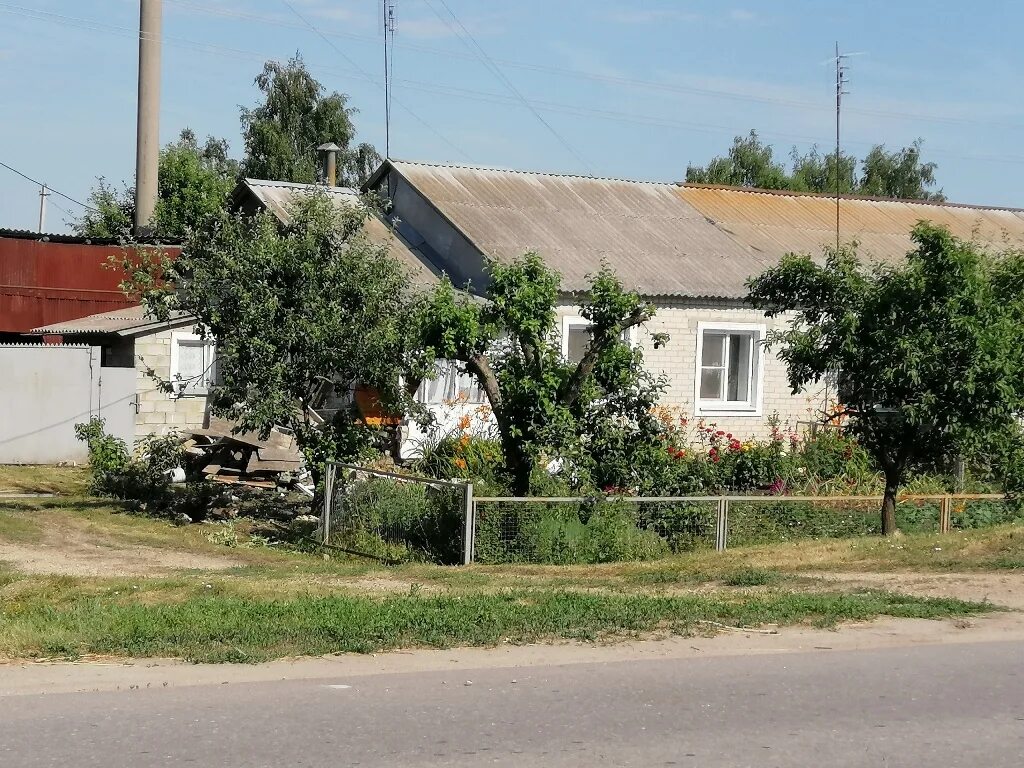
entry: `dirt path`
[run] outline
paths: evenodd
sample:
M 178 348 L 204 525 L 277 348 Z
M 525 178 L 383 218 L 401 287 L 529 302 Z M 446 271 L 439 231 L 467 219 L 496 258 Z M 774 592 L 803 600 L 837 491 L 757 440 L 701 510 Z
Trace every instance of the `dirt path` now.
M 76 576 L 112 576 L 116 577 L 155 576 L 178 570 L 224 570 L 242 564 L 234 558 L 200 554 L 186 551 L 128 543 L 82 530 L 69 519 L 64 517 L 64 526 L 46 526 L 43 541 L 27 544 L 0 542 L 0 562 L 6 562 L 23 573 Z
M 799 575 L 819 579 L 826 583 L 846 590 L 859 588 L 882 589 L 923 597 L 949 597 L 978 602 L 991 602 L 995 605 L 1024 610 L 1024 572 L 1013 570 L 1002 571 L 929 573 L 925 572 L 856 573 L 846 572 L 804 572 Z

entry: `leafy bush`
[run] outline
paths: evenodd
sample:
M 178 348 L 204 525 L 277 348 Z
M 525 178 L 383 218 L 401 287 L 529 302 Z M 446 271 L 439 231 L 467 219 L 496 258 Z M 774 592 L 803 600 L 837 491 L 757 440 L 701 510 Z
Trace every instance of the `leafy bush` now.
M 374 477 L 356 482 L 339 492 L 331 526 L 340 536 L 335 540 L 345 547 L 390 561 L 425 560 L 446 564 L 461 563 L 464 519 L 461 492 L 456 488 L 437 489 L 421 484 Z

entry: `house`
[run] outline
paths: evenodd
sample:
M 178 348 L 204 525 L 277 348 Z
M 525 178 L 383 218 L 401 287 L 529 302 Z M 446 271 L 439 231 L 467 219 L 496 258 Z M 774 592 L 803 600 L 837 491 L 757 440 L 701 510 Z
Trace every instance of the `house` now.
M 116 240 L 97 240 L 74 236 L 0 229 L 0 342 L 31 341 L 38 343 L 39 339 L 25 336 L 33 328 L 98 313 L 126 308 L 132 304 L 118 286 L 125 276 L 121 271 L 111 268 L 110 261 L 122 254 L 122 248 Z M 180 250 L 172 246 L 161 246 L 172 256 Z
M 631 335 L 652 371 L 666 376 L 670 386 L 662 402 L 737 435 L 765 437 L 773 414 L 792 425 L 815 420 L 829 397 L 827 382 L 809 392 L 790 393 L 784 364 L 763 346 L 768 330 L 787 326 L 786 316 L 770 320 L 744 303 L 747 280 L 774 265 L 788 251 L 819 253 L 835 239 L 835 199 L 820 195 L 608 179 L 456 166 L 386 161 L 365 186 L 392 201 L 390 215 L 397 235 L 436 271 L 448 274 L 456 285 L 485 294 L 487 285 L 486 259 L 507 260 L 534 249 L 563 276 L 562 293 L 558 309 L 563 354 L 572 360 L 580 355 L 590 337 L 574 295 L 587 288 L 587 276 L 606 264 L 657 307 L 657 317 Z M 959 236 L 998 246 L 1024 245 L 1024 214 L 1021 210 L 846 197 L 841 202 L 841 238 L 860 242 L 862 254 L 874 259 L 902 259 L 910 248 L 909 230 L 922 218 L 947 226 Z M 431 405 L 464 385 L 469 398 L 480 397 L 466 382 L 457 381 L 420 392 Z M 653 333 L 668 333 L 671 343 L 658 350 L 651 341 Z
M 126 393 L 112 401 L 116 404 L 95 412 L 107 421 L 108 430 L 131 446 L 135 441 L 150 435 L 201 428 L 206 418 L 208 389 L 216 374 L 215 342 L 201 337 L 194 318 L 177 312 L 166 321 L 158 321 L 146 315 L 143 307 L 134 305 L 126 308 L 35 328 L 32 333 L 60 336 L 65 344 L 85 345 L 99 350 L 99 376 L 122 376 L 128 370 Z M 168 382 L 173 391 L 167 392 L 160 382 Z

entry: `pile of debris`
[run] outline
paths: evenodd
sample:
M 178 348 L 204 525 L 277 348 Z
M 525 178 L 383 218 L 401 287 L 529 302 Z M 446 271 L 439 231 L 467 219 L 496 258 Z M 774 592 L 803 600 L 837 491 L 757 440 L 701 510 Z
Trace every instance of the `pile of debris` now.
M 196 467 L 210 480 L 221 483 L 267 489 L 294 489 L 310 497 L 314 496 L 314 484 L 293 435 L 275 426 L 264 441 L 256 432 L 236 431 L 236 425 L 229 421 L 211 416 L 206 428 L 191 431 L 183 447 L 186 453 L 192 457 Z

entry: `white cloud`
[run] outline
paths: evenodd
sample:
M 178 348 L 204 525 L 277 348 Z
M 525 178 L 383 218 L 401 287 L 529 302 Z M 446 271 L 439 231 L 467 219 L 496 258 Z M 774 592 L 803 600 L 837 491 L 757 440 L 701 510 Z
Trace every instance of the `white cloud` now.
M 732 9 L 729 14 L 729 18 L 734 21 L 746 23 L 756 21 L 758 18 L 757 14 L 751 11 L 743 9 Z

